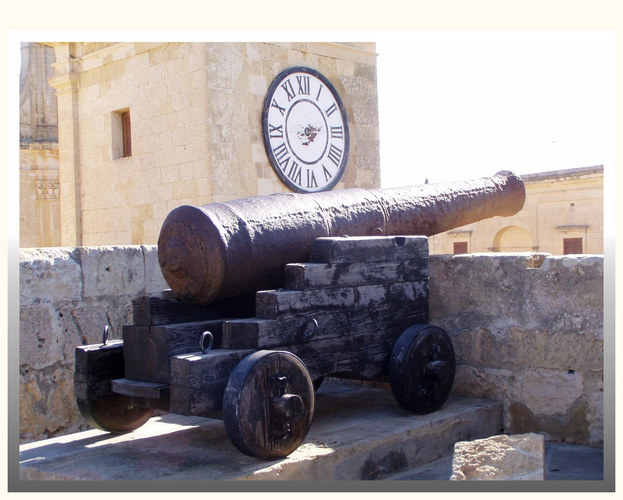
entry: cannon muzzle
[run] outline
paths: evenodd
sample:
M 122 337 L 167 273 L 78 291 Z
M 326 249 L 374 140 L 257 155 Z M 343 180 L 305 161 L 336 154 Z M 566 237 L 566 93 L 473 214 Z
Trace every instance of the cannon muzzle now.
M 171 211 L 163 223 L 158 242 L 159 261 L 165 280 L 180 300 L 197 303 L 209 303 L 216 299 L 234 296 L 242 293 L 282 286 L 285 264 L 308 261 L 311 244 L 316 238 L 329 236 L 408 235 L 432 235 L 494 216 L 510 216 L 522 209 L 525 199 L 525 187 L 521 177 L 504 170 L 494 176 L 474 180 L 370 190 L 357 188 L 308 194 L 281 193 L 201 206 L 181 206 Z

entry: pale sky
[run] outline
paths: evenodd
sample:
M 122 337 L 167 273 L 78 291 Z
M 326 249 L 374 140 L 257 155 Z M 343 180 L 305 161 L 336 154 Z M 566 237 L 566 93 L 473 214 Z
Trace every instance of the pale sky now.
M 382 187 L 406 185 L 489 176 L 501 170 L 511 170 L 519 174 L 601 165 L 614 167 L 614 84 L 615 66 L 613 33 L 600 31 L 373 31 L 354 34 L 317 34 L 303 38 L 364 40 L 376 42 Z M 251 35 L 219 34 L 226 41 L 243 39 Z M 206 34 L 190 32 L 180 38 L 193 40 Z M 72 38 L 89 39 L 97 35 L 79 32 Z M 131 33 L 130 38 L 143 39 L 151 34 Z M 48 33 L 48 38 L 57 39 L 63 33 Z M 176 37 L 166 33 L 159 35 L 171 38 Z M 259 39 L 270 37 L 264 33 Z M 19 60 L 15 65 L 19 72 Z
M 402 32 L 377 40 L 382 187 L 434 182 L 492 175 L 501 170 L 510 170 L 520 174 L 598 165 L 614 166 L 614 37 L 603 32 Z

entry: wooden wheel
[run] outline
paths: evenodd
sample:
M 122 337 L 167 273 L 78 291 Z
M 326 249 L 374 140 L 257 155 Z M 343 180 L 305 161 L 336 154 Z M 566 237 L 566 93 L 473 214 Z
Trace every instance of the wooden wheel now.
M 297 448 L 304 439 L 311 424 L 314 410 L 314 388 L 309 374 L 303 362 L 294 354 L 284 351 L 259 351 L 244 358 L 231 373 L 225 391 L 223 401 L 223 419 L 228 436 L 234 445 L 243 453 L 265 459 L 275 459 L 285 457 Z
M 150 409 L 140 408 L 133 405 L 128 397 L 120 395 L 116 395 L 111 397 L 105 397 L 85 400 L 77 397 L 77 405 L 82 415 L 90 425 L 96 428 L 113 433 L 120 434 L 130 432 L 142 426 L 153 415 L 154 410 Z
M 422 414 L 438 410 L 446 400 L 450 392 L 455 374 L 455 353 L 450 339 L 446 332 L 438 327 L 426 325 L 414 325 L 403 332 L 394 346 L 391 357 L 389 374 L 392 391 L 397 402 L 406 409 Z

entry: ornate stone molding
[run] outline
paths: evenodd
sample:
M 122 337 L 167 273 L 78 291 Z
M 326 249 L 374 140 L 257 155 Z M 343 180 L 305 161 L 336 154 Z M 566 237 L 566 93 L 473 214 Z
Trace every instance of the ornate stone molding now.
M 471 237 L 473 230 L 469 229 L 471 230 L 456 230 L 448 231 L 448 235 L 452 237 Z
M 60 183 L 56 182 L 42 181 L 38 181 L 36 186 L 37 194 L 37 199 L 59 199 L 60 193 Z

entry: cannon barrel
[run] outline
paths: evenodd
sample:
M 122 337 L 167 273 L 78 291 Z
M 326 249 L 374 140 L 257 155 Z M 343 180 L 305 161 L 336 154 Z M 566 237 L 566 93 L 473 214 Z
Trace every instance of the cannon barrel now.
M 181 206 L 171 211 L 163 223 L 158 242 L 158 256 L 163 275 L 173 292 L 183 301 L 203 303 L 261 289 L 282 287 L 285 264 L 308 261 L 311 244 L 316 238 L 329 236 L 406 235 L 433 235 L 490 217 L 513 215 L 522 209 L 525 199 L 525 187 L 521 177 L 505 170 L 493 176 L 474 180 L 369 190 L 356 188 L 308 194 L 280 193 L 200 206 Z

